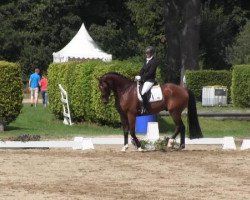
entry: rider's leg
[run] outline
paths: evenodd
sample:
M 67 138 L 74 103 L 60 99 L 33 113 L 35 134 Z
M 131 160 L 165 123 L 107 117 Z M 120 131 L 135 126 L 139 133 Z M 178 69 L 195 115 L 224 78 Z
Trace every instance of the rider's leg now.
M 148 81 L 144 83 L 142 89 L 141 93 L 143 101 L 142 108 L 141 107 L 141 112 L 142 114 L 146 112 L 147 110 L 148 99 L 147 94 L 148 92 L 154 84 L 153 82 L 148 82 Z
M 145 93 L 147 94 L 142 95 L 142 99 L 141 110 L 141 114 L 143 114 L 147 113 L 148 109 L 148 99 L 147 95 L 149 94 Z

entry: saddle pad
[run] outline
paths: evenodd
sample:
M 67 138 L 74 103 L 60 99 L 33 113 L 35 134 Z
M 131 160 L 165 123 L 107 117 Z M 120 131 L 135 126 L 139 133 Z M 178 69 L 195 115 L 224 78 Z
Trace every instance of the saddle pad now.
M 150 91 L 150 97 L 149 102 L 154 102 L 161 101 L 163 98 L 162 91 L 160 85 L 155 85 L 157 86 L 153 86 Z M 142 101 L 142 99 L 141 95 L 139 91 L 139 84 L 137 84 L 137 94 L 139 101 Z

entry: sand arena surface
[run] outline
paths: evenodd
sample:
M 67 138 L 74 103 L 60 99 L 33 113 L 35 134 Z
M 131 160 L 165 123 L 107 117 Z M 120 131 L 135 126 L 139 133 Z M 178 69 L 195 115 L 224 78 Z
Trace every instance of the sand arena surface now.
M 27 200 L 32 199 L 83 199 L 90 200 L 147 199 L 166 199 L 199 200 L 203 199 L 214 200 L 250 200 L 250 151 L 223 151 L 218 148 L 204 147 L 190 147 L 183 151 L 179 152 L 136 152 L 131 147 L 127 153 L 120 152 L 121 146 L 110 146 L 96 146 L 95 150 L 87 151 L 61 150 L 0 150 L 0 199 L 23 199 Z

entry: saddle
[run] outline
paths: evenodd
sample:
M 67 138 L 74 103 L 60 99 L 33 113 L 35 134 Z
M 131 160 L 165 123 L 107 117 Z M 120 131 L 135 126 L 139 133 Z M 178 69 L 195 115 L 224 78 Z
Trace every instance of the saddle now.
M 153 102 L 162 101 L 163 97 L 161 88 L 159 84 L 155 85 L 151 88 L 147 94 L 148 96 L 148 101 L 149 103 Z M 141 90 L 142 88 L 141 83 L 140 85 L 138 81 L 137 84 L 137 95 L 140 102 L 142 102 L 143 101 L 141 95 Z

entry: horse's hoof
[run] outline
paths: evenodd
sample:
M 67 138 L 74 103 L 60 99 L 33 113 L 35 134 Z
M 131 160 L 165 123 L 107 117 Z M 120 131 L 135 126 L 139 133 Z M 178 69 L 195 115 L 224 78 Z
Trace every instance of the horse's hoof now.
M 144 148 L 143 150 L 140 146 L 137 150 L 137 151 L 142 152 L 144 151 Z
M 167 146 L 169 148 L 173 148 L 175 140 L 173 139 L 169 139 Z
M 126 146 L 125 144 L 121 150 L 121 152 L 126 152 L 126 151 L 128 148 L 128 143 Z
M 185 144 L 182 144 L 180 145 L 178 150 L 181 150 L 185 148 Z

